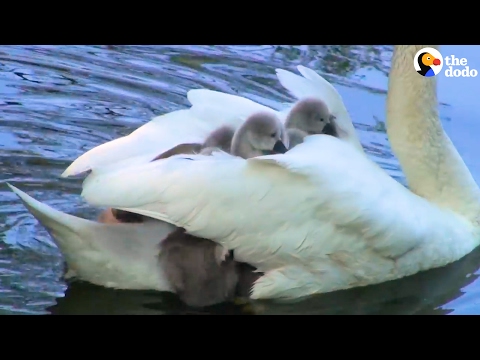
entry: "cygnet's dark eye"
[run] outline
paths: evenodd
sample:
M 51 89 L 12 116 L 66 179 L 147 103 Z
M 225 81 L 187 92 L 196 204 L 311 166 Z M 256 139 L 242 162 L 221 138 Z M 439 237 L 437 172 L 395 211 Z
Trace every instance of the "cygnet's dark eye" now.
M 276 137 L 276 133 L 277 132 L 273 133 L 270 135 L 272 138 Z

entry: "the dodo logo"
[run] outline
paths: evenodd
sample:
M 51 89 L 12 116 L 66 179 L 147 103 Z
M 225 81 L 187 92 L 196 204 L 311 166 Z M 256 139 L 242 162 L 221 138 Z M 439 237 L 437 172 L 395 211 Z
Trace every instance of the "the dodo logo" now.
M 414 66 L 419 74 L 425 77 L 433 77 L 439 74 L 443 67 L 443 58 L 439 51 L 433 48 L 427 47 L 422 49 L 417 52 L 414 58 Z

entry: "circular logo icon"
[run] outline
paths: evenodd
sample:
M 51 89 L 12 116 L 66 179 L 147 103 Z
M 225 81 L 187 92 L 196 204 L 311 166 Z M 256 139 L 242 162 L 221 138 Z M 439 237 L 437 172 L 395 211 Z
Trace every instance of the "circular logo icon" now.
M 420 50 L 415 54 L 413 62 L 414 67 L 417 73 L 425 77 L 433 77 L 439 74 L 443 67 L 444 62 L 443 57 L 438 50 L 433 48 L 427 47 Z

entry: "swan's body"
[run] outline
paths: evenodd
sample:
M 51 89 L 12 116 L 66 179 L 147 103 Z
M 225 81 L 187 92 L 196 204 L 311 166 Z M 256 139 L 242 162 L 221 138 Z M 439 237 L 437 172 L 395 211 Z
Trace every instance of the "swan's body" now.
M 84 184 L 83 197 L 92 204 L 112 206 L 160 219 L 185 228 L 190 234 L 210 239 L 235 252 L 235 260 L 249 263 L 265 273 L 253 286 L 251 298 L 293 298 L 387 281 L 450 263 L 471 252 L 480 242 L 478 219 L 479 213 L 479 190 L 467 168 L 441 127 L 437 112 L 436 80 L 420 77 L 411 64 L 416 51 L 423 46 L 396 46 L 389 82 L 387 128 L 392 147 L 401 162 L 411 190 L 406 189 L 344 139 L 352 138 L 340 130 L 340 139 L 323 135 L 311 136 L 286 154 L 264 156 L 246 160 L 195 156 L 178 156 L 149 164 L 142 164 L 117 172 L 90 174 Z

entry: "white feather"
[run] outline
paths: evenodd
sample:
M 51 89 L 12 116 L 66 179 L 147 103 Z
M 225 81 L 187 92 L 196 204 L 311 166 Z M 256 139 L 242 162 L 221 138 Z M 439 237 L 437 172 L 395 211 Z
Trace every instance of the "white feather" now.
M 178 140 L 178 133 L 182 134 L 183 142 L 187 143 L 202 142 L 204 137 L 210 132 L 205 123 L 200 122 L 187 110 L 180 110 L 156 117 L 130 134 L 98 146 L 88 151 L 75 160 L 64 172 L 61 176 L 66 177 L 80 174 L 89 170 L 100 171 L 106 171 L 118 168 L 126 167 L 131 164 L 148 162 L 163 152 L 179 144 Z
M 211 90 L 203 89 L 188 90 L 187 97 L 192 105 L 191 110 L 192 114 L 203 121 L 208 122 L 212 122 L 216 124 L 223 124 L 221 123 L 231 124 L 236 128 L 242 124 L 250 115 L 256 112 L 268 112 L 277 115 L 278 112 L 270 108 L 243 97 Z

